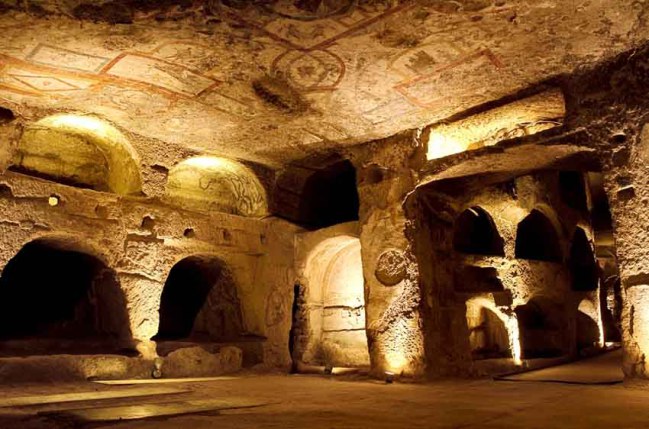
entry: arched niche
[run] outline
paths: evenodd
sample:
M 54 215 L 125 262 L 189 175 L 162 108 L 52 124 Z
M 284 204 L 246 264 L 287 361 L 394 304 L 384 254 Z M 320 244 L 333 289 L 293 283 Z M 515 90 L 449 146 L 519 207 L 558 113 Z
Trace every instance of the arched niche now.
M 12 169 L 20 172 L 79 187 L 88 188 L 100 191 L 108 191 L 123 195 L 140 194 L 142 185 L 139 168 L 139 158 L 125 135 L 108 122 L 90 115 L 68 114 L 57 114 L 40 120 L 26 128 L 18 146 Z
M 116 274 L 90 247 L 71 238 L 54 236 L 37 239 L 28 243 L 7 263 L 0 278 L 0 339 L 3 343 L 2 352 L 7 354 L 20 353 L 34 354 L 69 353 L 113 353 L 130 344 L 131 336 L 126 301 Z
M 310 364 L 328 364 L 334 366 L 352 367 L 369 365 L 369 357 L 365 323 L 365 308 L 364 283 L 360 241 L 357 237 L 343 235 L 324 240 L 310 252 L 306 262 L 304 277 L 306 290 L 300 311 L 303 325 L 298 327 L 297 331 L 306 336 L 306 342 L 296 354 L 303 361 Z
M 238 339 L 243 333 L 243 321 L 241 305 L 238 294 L 238 289 L 233 275 L 225 263 L 218 257 L 211 255 L 194 255 L 182 259 L 173 266 L 169 273 L 162 293 L 159 312 L 159 329 L 155 339 L 160 340 L 222 341 Z
M 567 328 L 563 306 L 549 299 L 541 297 L 536 297 L 529 300 L 526 304 L 516 307 L 515 311 L 519 325 L 519 332 L 521 344 L 522 357 L 526 359 L 537 358 L 557 357 L 565 353 L 565 340 L 564 336 Z
M 509 335 L 506 325 L 506 321 L 502 315 L 489 304 L 487 300 L 477 298 L 467 300 L 466 307 L 467 308 L 466 315 L 467 325 L 469 332 L 469 343 L 473 360 L 478 360 L 496 358 L 507 358 L 512 357 Z
M 592 291 L 597 290 L 599 283 L 599 278 L 597 264 L 592 245 L 587 236 L 585 231 L 581 227 L 577 227 L 573 236 L 570 249 L 570 255 L 569 264 L 572 280 L 572 289 L 579 291 Z
M 264 188 L 254 172 L 240 163 L 228 159 L 210 156 L 199 156 L 182 161 L 170 170 L 166 187 L 166 199 L 172 203 L 186 208 L 204 211 L 216 211 L 251 217 L 264 217 L 268 212 L 267 196 Z
M 553 224 L 548 217 L 539 210 L 535 209 L 520 222 L 517 229 L 515 248 L 515 254 L 516 258 L 534 260 L 560 262 L 562 259 L 559 237 Z
M 356 179 L 356 170 L 350 161 L 336 156 L 322 160 L 311 160 L 298 164 L 292 164 L 278 177 L 276 189 L 276 202 L 274 211 L 280 216 L 298 224 L 311 228 L 321 228 L 351 221 L 358 220 L 359 202 Z
M 455 250 L 459 252 L 469 254 L 499 256 L 504 256 L 504 245 L 503 240 L 498 233 L 496 226 L 491 216 L 483 209 L 479 207 L 472 207 L 463 211 L 457 218 L 454 225 L 453 245 Z

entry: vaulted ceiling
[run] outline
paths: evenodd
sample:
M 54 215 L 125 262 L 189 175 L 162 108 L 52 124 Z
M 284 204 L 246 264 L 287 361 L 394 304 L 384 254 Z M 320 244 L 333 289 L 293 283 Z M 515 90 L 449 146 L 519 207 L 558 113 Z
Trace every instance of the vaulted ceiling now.
M 275 166 L 318 152 L 394 134 L 405 129 L 425 126 L 477 105 L 505 96 L 536 82 L 591 64 L 643 43 L 649 35 L 645 19 L 649 8 L 634 0 L 459 0 L 455 1 L 285 0 L 247 1 L 226 0 L 145 2 L 141 1 L 35 0 L 24 2 L 0 0 L 0 100 L 29 108 L 93 113 L 110 120 L 126 131 L 201 152 L 253 161 Z

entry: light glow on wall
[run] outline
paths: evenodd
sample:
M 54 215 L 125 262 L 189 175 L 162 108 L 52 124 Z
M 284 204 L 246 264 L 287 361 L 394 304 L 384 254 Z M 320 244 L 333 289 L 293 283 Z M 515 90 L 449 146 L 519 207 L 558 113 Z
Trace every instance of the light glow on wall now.
M 322 355 L 325 364 L 357 367 L 370 365 L 365 327 L 366 321 L 365 317 L 364 282 L 360 240 L 356 237 L 348 235 L 340 235 L 323 240 L 308 255 L 303 276 L 307 292 L 306 303 L 309 310 L 309 325 L 310 335 L 303 354 L 304 361 L 315 363 L 317 355 Z
M 139 169 L 139 157 L 124 134 L 108 122 L 93 116 L 77 114 L 56 114 L 42 119 L 26 127 L 18 146 L 17 157 L 13 164 L 26 169 L 91 185 L 103 185 L 110 191 L 123 195 L 140 193 L 142 184 Z
M 465 143 L 456 140 L 451 136 L 438 131 L 431 131 L 428 146 L 428 151 L 427 158 L 430 160 L 463 152 L 467 149 L 467 145 Z
M 599 303 L 599 293 L 596 293 L 592 299 L 594 300 L 592 301 L 588 299 L 583 299 L 580 303 L 578 307 L 578 311 L 581 312 L 589 317 L 597 324 L 598 330 L 598 336 L 597 347 L 604 347 L 604 330 L 601 313 L 601 309 Z M 597 290 L 599 292 L 599 286 Z
M 505 322 L 505 325 L 508 332 L 509 337 L 512 356 L 514 363 L 518 366 L 522 364 L 522 351 L 520 335 L 519 326 L 518 321 L 515 314 L 510 315 Z
M 268 212 L 267 198 L 265 189 L 253 171 L 237 161 L 213 156 L 197 156 L 180 162 L 170 170 L 166 190 L 166 199 L 175 204 L 188 208 L 207 211 L 217 211 L 252 217 L 258 217 L 265 216 Z
M 418 348 L 423 345 L 417 343 L 414 333 L 420 331 L 416 323 L 412 325 L 413 320 L 409 320 L 402 318 L 394 322 L 382 340 L 380 346 L 383 350 L 383 356 L 385 363 L 384 370 L 396 374 L 409 374 L 415 372 L 415 368 L 412 367 L 412 363 L 419 358 L 422 351 Z
M 518 322 L 515 313 L 507 314 L 500 310 L 495 304 L 492 298 L 480 297 L 474 297 L 466 302 L 467 310 L 467 318 L 472 311 L 477 314 L 480 308 L 484 308 L 490 311 L 498 317 L 502 322 L 507 333 L 509 350 L 511 354 L 513 362 L 517 365 L 522 364 L 522 358 L 520 336 Z
M 431 129 L 428 141 L 427 156 L 428 160 L 436 159 L 466 151 L 494 145 L 504 140 L 534 134 L 560 125 L 565 115 L 565 104 L 562 92 L 558 89 L 553 89 L 509 104 L 450 123 L 437 125 Z

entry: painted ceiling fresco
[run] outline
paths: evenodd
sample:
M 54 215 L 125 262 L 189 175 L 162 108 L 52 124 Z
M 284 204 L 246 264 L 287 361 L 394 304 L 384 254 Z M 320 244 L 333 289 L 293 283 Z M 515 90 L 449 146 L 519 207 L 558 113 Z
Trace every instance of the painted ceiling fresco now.
M 276 166 L 318 151 L 361 142 L 436 122 L 466 109 L 493 100 L 551 76 L 591 64 L 643 42 L 649 34 L 649 28 L 644 22 L 647 7 L 634 0 L 562 0 L 364 1 L 344 0 L 144 2 L 107 2 L 71 0 L 23 2 L 0 1 L 0 99 L 26 106 L 61 111 L 76 111 L 96 113 L 130 132 L 194 150 Z

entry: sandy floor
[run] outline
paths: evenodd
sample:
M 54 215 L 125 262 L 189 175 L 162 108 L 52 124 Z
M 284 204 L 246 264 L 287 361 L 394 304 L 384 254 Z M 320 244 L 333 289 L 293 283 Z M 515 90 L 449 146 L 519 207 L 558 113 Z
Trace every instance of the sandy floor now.
M 543 383 L 528 381 L 443 381 L 427 384 L 386 384 L 375 381 L 309 376 L 248 376 L 237 379 L 178 385 L 191 388 L 193 393 L 148 399 L 148 403 L 186 399 L 242 397 L 260 400 L 269 404 L 258 408 L 224 411 L 217 415 L 196 415 L 170 418 L 165 420 L 130 422 L 101 426 L 115 429 L 136 428 L 144 429 L 179 428 L 201 429 L 208 428 L 434 428 L 649 428 L 649 390 L 638 390 L 618 385 L 610 386 Z M 67 426 L 34 415 L 37 410 L 56 410 L 57 406 L 51 406 L 0 411 L 0 428 L 59 428 Z M 80 384 L 69 386 L 19 386 L 0 388 L 0 394 L 11 395 L 105 389 L 95 384 Z M 135 400 L 117 400 L 110 404 L 130 404 Z

